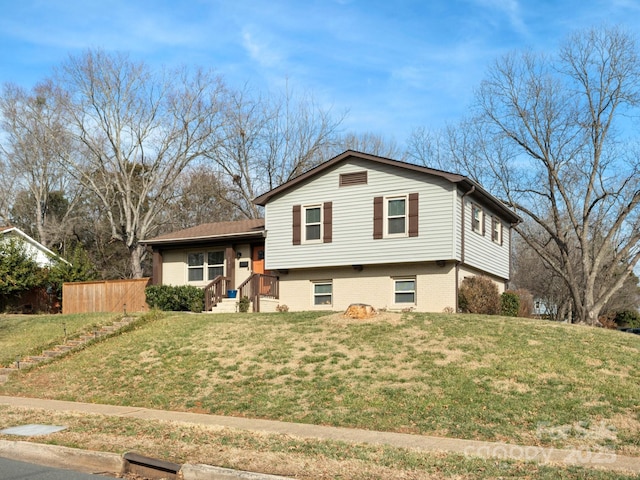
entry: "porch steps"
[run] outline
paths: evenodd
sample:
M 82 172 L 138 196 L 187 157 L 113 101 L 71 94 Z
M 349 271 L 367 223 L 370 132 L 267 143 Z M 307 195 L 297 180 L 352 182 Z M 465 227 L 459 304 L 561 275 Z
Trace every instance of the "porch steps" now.
M 211 312 L 214 313 L 233 313 L 237 312 L 237 299 L 233 298 L 223 298 L 220 302 L 213 306 Z

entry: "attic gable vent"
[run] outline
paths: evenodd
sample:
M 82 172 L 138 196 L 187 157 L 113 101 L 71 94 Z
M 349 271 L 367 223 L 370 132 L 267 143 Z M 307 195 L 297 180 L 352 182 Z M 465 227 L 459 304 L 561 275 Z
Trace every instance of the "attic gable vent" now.
M 341 187 L 346 186 L 350 186 L 363 184 L 367 184 L 367 171 L 361 171 L 357 172 L 340 174 L 339 181 L 339 186 Z

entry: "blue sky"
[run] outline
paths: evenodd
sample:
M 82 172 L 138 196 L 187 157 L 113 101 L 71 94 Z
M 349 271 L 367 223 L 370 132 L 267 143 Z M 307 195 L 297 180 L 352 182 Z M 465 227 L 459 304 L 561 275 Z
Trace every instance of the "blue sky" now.
M 516 48 L 553 52 L 570 31 L 587 27 L 618 24 L 637 34 L 640 30 L 640 0 L 435 0 L 431 1 L 325 0 L 187 0 L 0 0 L 0 83 L 11 82 L 30 88 L 69 56 L 91 48 L 125 52 L 154 66 L 196 65 L 213 68 L 233 87 L 249 86 L 262 91 L 281 89 L 286 82 L 298 92 L 311 93 L 320 104 L 348 114 L 342 128 L 356 132 L 373 132 L 404 143 L 412 129 L 419 126 L 438 128 L 463 116 L 488 66 L 499 56 Z

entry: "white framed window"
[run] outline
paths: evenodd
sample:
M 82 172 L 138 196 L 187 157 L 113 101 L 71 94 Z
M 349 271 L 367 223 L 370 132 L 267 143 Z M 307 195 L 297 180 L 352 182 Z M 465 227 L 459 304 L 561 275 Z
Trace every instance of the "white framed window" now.
M 482 234 L 483 213 L 482 209 L 478 206 L 472 203 L 471 213 L 471 217 L 472 229 L 474 232 Z
M 218 275 L 224 275 L 224 262 L 225 258 L 224 251 L 211 251 L 213 252 L 208 252 L 207 257 L 208 281 L 214 280 Z
M 496 217 L 492 217 L 492 241 L 496 243 L 501 245 L 502 243 L 502 223 Z
M 403 236 L 407 236 L 408 220 L 408 200 L 406 195 L 401 196 L 385 197 L 384 207 L 385 221 L 385 237 Z
M 188 253 L 188 281 L 191 282 L 203 281 L 204 277 L 204 253 L 200 252 L 196 253 Z
M 205 280 L 205 271 L 206 273 L 206 280 L 209 281 L 213 280 L 219 275 L 224 275 L 224 251 L 212 251 L 208 252 L 194 252 L 188 253 L 187 259 L 188 279 L 189 282 L 201 282 Z
M 322 239 L 322 205 L 303 206 L 304 230 L 304 241 L 308 243 L 311 242 L 320 242 Z
M 323 281 L 316 281 L 312 282 L 313 294 L 313 304 L 316 306 L 322 306 L 320 305 L 328 306 L 332 305 L 332 280 L 325 280 Z
M 415 305 L 416 301 L 416 281 L 415 277 L 409 277 L 405 278 L 393 278 L 394 292 L 394 304 L 398 304 Z

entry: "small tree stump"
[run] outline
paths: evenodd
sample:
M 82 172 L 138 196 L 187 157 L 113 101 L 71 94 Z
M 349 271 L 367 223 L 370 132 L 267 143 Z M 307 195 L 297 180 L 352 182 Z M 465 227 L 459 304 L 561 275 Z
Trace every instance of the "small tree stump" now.
M 365 319 L 370 318 L 374 316 L 378 313 L 376 309 L 370 305 L 364 304 L 351 304 L 347 309 L 344 314 L 345 317 L 356 319 Z

